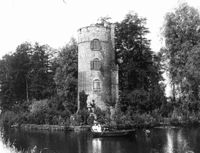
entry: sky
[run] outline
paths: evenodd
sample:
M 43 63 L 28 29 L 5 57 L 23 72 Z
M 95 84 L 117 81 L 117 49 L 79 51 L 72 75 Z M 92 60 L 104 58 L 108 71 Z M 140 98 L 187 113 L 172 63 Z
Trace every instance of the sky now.
M 151 41 L 151 46 L 152 50 L 158 52 L 163 43 L 161 40 L 161 28 L 164 22 L 164 17 L 168 11 L 170 12 L 177 7 L 180 2 L 186 2 L 190 5 L 200 9 L 200 4 L 199 0 L 129 0 L 0 0 L 0 58 L 7 53 L 14 52 L 17 46 L 26 41 L 33 43 L 38 42 L 41 44 L 47 44 L 54 48 L 58 49 L 61 48 L 68 43 L 71 37 L 77 38 L 77 30 L 82 27 L 96 23 L 98 18 L 108 16 L 112 18 L 111 22 L 121 21 L 129 11 L 133 11 L 141 17 L 147 18 L 147 22 L 146 26 L 150 32 L 147 36 Z
M 130 0 L 0 0 L 0 58 L 7 53 L 15 51 L 16 47 L 22 43 L 26 41 L 33 43 L 37 41 L 42 44 L 47 44 L 54 48 L 59 48 L 63 47 L 67 43 L 68 43 L 71 37 L 77 37 L 77 30 L 82 27 L 92 24 L 96 23 L 97 19 L 101 17 L 108 16 L 112 18 L 111 22 L 121 21 L 129 11 L 133 11 L 137 13 L 141 17 L 147 18 L 147 27 L 150 31 L 150 33 L 147 37 L 152 41 L 151 46 L 153 51 L 158 51 L 162 45 L 160 31 L 164 21 L 164 17 L 167 12 L 171 11 L 178 6 L 178 3 L 186 1 L 190 5 L 200 8 L 200 2 L 196 0 Z

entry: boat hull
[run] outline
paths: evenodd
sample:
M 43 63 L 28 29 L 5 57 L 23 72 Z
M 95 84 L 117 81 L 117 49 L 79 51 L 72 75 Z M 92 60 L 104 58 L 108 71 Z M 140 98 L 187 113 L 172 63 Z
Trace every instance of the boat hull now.
M 136 130 L 119 130 L 115 131 L 111 131 L 97 132 L 92 132 L 93 137 L 121 137 L 130 136 L 134 135 L 135 131 Z

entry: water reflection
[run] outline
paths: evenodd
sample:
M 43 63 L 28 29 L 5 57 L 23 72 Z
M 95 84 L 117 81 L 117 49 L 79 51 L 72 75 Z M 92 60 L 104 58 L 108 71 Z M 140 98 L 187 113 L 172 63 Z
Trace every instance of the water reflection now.
M 178 129 L 177 136 L 177 148 L 179 152 L 188 152 L 186 151 L 190 150 L 189 144 L 188 143 L 185 137 L 184 136 L 183 131 L 181 128 L 179 131 Z
M 167 139 L 165 147 L 164 146 L 165 153 L 194 153 L 189 145 L 189 143 L 184 134 L 183 129 L 168 129 L 166 132 Z
M 96 138 L 92 139 L 92 153 L 102 153 L 102 142 L 100 138 Z
M 123 137 L 121 138 L 92 138 L 90 134 L 87 132 L 74 133 L 74 132 L 61 132 L 39 131 L 29 131 L 9 129 L 1 131 L 0 142 L 0 153 L 13 153 L 30 152 L 34 148 L 39 153 L 88 153 L 137 153 L 196 153 L 200 152 L 200 146 L 198 143 L 200 140 L 200 128 L 162 128 L 158 129 L 151 129 L 151 135 L 147 138 L 142 130 L 138 130 L 135 136 L 130 138 Z
M 173 147 L 174 143 L 174 136 L 173 138 L 174 134 L 174 131 L 172 130 L 168 130 L 166 134 L 167 135 L 167 139 L 166 143 L 167 141 L 165 148 L 165 153 L 173 153 L 174 151 L 173 152 L 174 146 Z
M 87 153 L 113 153 L 111 152 L 116 153 L 127 153 L 127 149 L 128 151 L 131 145 L 131 141 L 128 140 L 130 139 L 122 138 L 91 138 L 92 141 L 88 143 L 89 152 Z

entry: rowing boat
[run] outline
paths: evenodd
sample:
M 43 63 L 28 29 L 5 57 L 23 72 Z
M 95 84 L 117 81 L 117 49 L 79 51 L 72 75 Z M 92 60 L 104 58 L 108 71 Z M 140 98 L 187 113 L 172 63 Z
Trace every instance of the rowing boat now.
M 119 137 L 130 136 L 134 135 L 135 131 L 136 130 L 113 130 L 111 131 L 107 131 L 97 132 L 91 131 L 94 138 L 95 137 Z

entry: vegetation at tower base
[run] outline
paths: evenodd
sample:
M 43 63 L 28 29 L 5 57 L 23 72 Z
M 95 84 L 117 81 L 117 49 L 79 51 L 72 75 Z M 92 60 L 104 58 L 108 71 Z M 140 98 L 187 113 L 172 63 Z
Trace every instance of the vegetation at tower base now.
M 88 95 L 86 94 L 84 90 L 80 92 L 79 95 L 80 105 L 80 109 L 88 108 L 87 107 L 87 99 Z
M 199 114 L 200 106 L 199 88 L 200 82 L 199 77 L 200 71 L 199 67 L 200 49 L 200 15 L 198 10 L 192 7 L 185 3 L 178 6 L 174 11 L 167 14 L 165 18 L 165 22 L 163 28 L 163 36 L 165 40 L 165 47 L 162 48 L 161 51 L 163 55 L 163 59 L 166 64 L 166 67 L 168 71 L 173 89 L 173 98 L 172 100 L 174 104 L 174 112 L 181 118 L 193 118 Z

